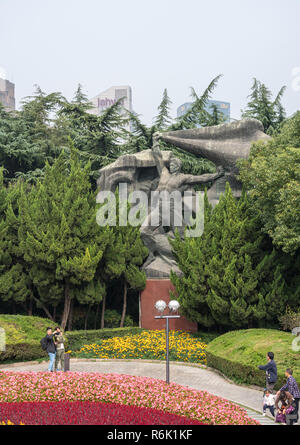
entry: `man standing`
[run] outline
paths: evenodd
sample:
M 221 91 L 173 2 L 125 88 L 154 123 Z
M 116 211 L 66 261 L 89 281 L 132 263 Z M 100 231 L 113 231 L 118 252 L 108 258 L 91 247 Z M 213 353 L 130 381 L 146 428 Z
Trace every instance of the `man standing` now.
M 53 335 L 52 330 L 49 326 L 47 329 L 47 332 L 46 339 L 47 345 L 46 350 L 49 356 L 50 360 L 49 366 L 48 367 L 48 371 L 53 372 L 54 370 L 54 365 L 56 353 L 56 348 L 53 339 Z
M 300 395 L 300 391 L 299 388 L 295 379 L 292 375 L 293 374 L 293 370 L 291 368 L 287 368 L 285 372 L 285 376 L 287 377 L 287 381 L 285 385 L 277 392 L 277 395 L 279 395 L 281 391 L 288 391 L 293 397 L 296 405 L 295 412 L 291 414 L 293 415 L 291 419 L 291 426 L 295 421 L 295 424 L 298 420 L 299 404 Z
M 64 343 L 65 340 L 61 330 L 59 327 L 56 327 L 54 334 L 54 340 L 56 348 L 55 365 L 55 371 L 57 371 L 58 364 L 60 363 L 61 372 L 62 371 L 64 371 L 64 350 L 65 352 Z
M 265 365 L 261 365 L 257 367 L 261 370 L 265 370 L 266 372 L 266 389 L 272 394 L 275 384 L 277 380 L 277 368 L 276 364 L 274 360 L 274 353 L 272 352 L 268 352 L 267 355 L 267 359 L 268 363 Z

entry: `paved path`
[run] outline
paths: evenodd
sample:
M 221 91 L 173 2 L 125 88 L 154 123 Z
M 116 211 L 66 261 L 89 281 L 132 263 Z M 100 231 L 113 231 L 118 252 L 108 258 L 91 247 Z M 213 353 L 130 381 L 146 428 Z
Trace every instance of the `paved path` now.
M 248 413 L 250 417 L 254 418 L 264 425 L 274 425 L 273 418 L 261 416 L 262 404 L 262 392 L 258 390 L 234 384 L 215 372 L 202 366 L 194 366 L 183 364 L 177 364 L 173 362 L 170 365 L 170 380 L 181 385 L 200 390 L 204 390 L 215 395 L 237 403 L 247 408 Z M 137 361 L 137 360 L 128 361 L 120 360 L 85 360 L 71 359 L 70 369 L 73 371 L 88 372 L 111 373 L 125 374 L 165 379 L 165 364 L 162 362 Z M 4 366 L 0 366 L 0 371 L 6 370 L 15 371 L 27 371 L 34 372 L 47 370 L 47 363 L 23 363 Z

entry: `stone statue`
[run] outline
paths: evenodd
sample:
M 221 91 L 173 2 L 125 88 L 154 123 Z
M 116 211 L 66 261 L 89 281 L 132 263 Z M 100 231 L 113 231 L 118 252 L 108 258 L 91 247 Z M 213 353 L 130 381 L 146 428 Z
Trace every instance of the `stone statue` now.
M 226 174 L 216 180 L 208 191 L 208 198 L 212 205 L 216 204 L 221 193 L 225 191 L 226 182 L 228 181 L 235 197 L 241 197 L 242 184 L 237 180 L 238 169 L 235 162 L 239 159 L 247 159 L 249 155 L 252 143 L 258 140 L 268 140 L 270 137 L 264 133 L 262 124 L 259 120 L 249 118 L 234 122 L 209 127 L 174 131 L 160 134 L 161 139 L 197 156 L 208 159 L 213 162 L 217 167 L 222 166 Z
M 152 149 L 129 155 L 123 155 L 116 161 L 100 170 L 100 176 L 97 183 L 100 190 L 106 190 L 115 191 L 118 184 L 126 182 L 128 186 L 128 192 L 136 190 L 144 191 L 150 197 L 152 191 L 159 193 L 163 199 L 152 202 L 148 209 L 148 213 L 141 227 L 141 236 L 144 243 L 149 249 L 149 255 L 143 267 L 146 272 L 147 277 L 169 277 L 171 270 L 179 274 L 180 272 L 173 256 L 169 241 L 169 237 L 173 238 L 176 228 L 182 237 L 185 225 L 179 226 L 175 224 L 176 216 L 179 216 L 176 207 L 170 201 L 170 225 L 166 228 L 161 216 L 161 210 L 164 203 L 164 192 L 167 200 L 169 193 L 175 192 L 196 195 L 192 185 L 199 184 L 213 183 L 208 192 L 208 199 L 214 206 L 218 201 L 220 194 L 224 192 L 226 183 L 228 181 L 236 198 L 240 196 L 242 187 L 236 177 L 238 170 L 235 161 L 248 157 L 252 143 L 260 139 L 265 140 L 269 138 L 263 131 L 262 123 L 254 119 L 243 119 L 245 120 L 209 127 L 154 134 Z M 180 173 L 181 161 L 175 157 L 171 151 L 161 151 L 159 147 L 159 138 L 195 155 L 208 159 L 215 163 L 217 170 L 215 174 L 191 175 Z M 152 222 L 152 217 L 158 214 L 158 219 L 154 225 Z
M 153 142 L 152 151 L 159 177 L 159 181 L 155 190 L 160 194 L 151 203 L 148 214 L 141 227 L 141 237 L 144 243 L 149 248 L 149 255 L 143 267 L 148 276 L 170 276 L 170 269 L 179 274 L 179 271 L 174 259 L 168 239 L 169 237 L 174 238 L 176 229 L 183 238 L 185 226 L 182 220 L 182 203 L 181 197 L 182 193 L 189 190 L 193 194 L 192 186 L 196 184 L 204 184 L 212 182 L 222 176 L 224 173 L 223 167 L 218 167 L 217 173 L 213 174 L 193 175 L 181 173 L 181 161 L 172 155 L 169 164 L 169 168 L 165 165 L 158 141 L 162 134 L 156 133 L 153 138 Z M 169 230 L 166 230 L 166 225 L 163 220 L 163 215 L 164 201 L 166 202 L 169 212 Z M 173 199 L 169 199 L 172 192 L 180 192 L 180 206 L 176 206 Z M 156 225 L 152 222 L 155 218 L 156 213 Z M 183 203 L 187 205 L 187 201 Z

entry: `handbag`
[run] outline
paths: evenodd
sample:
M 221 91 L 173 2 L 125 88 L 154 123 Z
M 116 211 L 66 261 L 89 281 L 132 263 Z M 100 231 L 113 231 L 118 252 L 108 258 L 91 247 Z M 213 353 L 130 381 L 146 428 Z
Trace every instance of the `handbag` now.
M 278 423 L 286 423 L 286 418 L 284 414 L 280 413 L 276 414 L 275 422 Z
M 286 414 L 291 414 L 295 409 L 296 408 L 292 405 L 290 405 L 286 410 Z

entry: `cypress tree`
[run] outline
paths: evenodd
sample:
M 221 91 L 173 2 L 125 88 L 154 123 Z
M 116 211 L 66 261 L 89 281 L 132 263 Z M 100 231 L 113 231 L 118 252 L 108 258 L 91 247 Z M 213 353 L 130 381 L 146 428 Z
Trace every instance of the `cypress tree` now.
M 110 228 L 100 228 L 96 222 L 96 212 L 95 197 L 91 190 L 89 179 L 90 168 L 88 164 L 83 168 L 80 164 L 77 153 L 73 149 L 70 161 L 67 162 L 63 152 L 52 166 L 46 164 L 44 181 L 40 182 L 27 193 L 23 192 L 20 201 L 20 212 L 22 220 L 19 230 L 20 245 L 23 252 L 24 258 L 30 268 L 30 276 L 38 292 L 38 300 L 42 305 L 46 305 L 50 302 L 57 304 L 62 301 L 64 307 L 61 322 L 62 329 L 66 328 L 72 298 L 77 297 L 78 301 L 83 303 L 99 302 L 103 295 L 103 284 L 97 280 L 92 284 L 99 264 L 109 241 Z
M 288 302 L 288 287 L 284 277 L 284 269 L 278 253 L 271 245 L 266 252 L 266 237 L 262 234 L 257 217 L 251 214 L 251 209 L 245 192 L 238 202 L 234 197 L 227 183 L 225 194 L 221 197 L 218 205 L 212 210 L 206 201 L 205 208 L 206 212 L 204 232 L 201 237 L 192 239 L 186 238 L 181 241 L 178 235 L 172 243 L 179 266 L 183 273 L 183 277 L 176 277 L 173 273 L 171 277 L 177 291 L 183 314 L 202 325 L 207 327 L 218 326 L 222 328 L 233 328 L 252 327 L 269 322 L 274 324 Z

